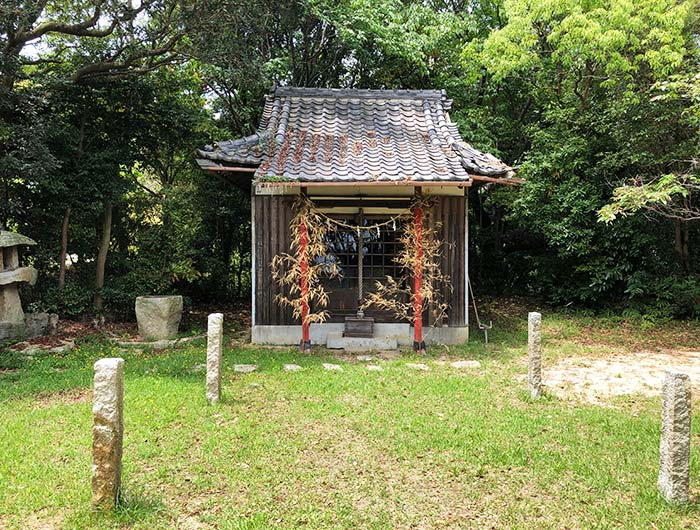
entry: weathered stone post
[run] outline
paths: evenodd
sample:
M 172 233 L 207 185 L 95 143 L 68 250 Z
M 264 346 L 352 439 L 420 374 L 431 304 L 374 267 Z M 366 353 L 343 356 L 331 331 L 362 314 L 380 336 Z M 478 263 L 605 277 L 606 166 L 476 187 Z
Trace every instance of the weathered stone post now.
M 218 402 L 221 396 L 221 376 L 223 329 L 223 316 L 220 312 L 208 316 L 207 366 L 206 391 L 206 398 L 212 405 Z
M 539 398 L 542 394 L 541 341 L 541 314 L 536 312 L 530 312 L 528 316 L 528 381 L 530 394 L 532 398 Z
M 123 369 L 124 361 L 120 358 L 103 358 L 94 363 L 93 423 L 93 444 L 92 503 L 95 508 L 110 509 L 115 507 L 120 488 L 123 432 Z
M 660 465 L 657 486 L 664 498 L 670 503 L 679 504 L 687 503 L 689 499 L 689 483 L 691 427 L 691 392 L 690 379 L 688 375 L 674 370 L 666 370 L 663 386 L 662 421 L 660 447 Z

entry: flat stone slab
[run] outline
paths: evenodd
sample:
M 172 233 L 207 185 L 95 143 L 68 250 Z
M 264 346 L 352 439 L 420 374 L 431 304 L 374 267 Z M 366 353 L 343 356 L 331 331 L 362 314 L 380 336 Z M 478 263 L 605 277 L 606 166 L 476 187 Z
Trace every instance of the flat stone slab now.
M 329 363 L 323 363 L 322 365 L 325 370 L 334 371 L 343 371 L 343 369 L 340 365 Z
M 359 355 L 355 358 L 359 361 L 362 362 L 368 362 L 374 360 L 374 357 L 370 355 Z
M 406 363 L 405 365 L 406 367 L 418 370 L 424 371 L 428 371 L 429 369 L 428 365 L 420 363 Z
M 59 346 L 50 347 L 39 345 L 31 345 L 27 343 L 19 343 L 22 344 L 27 344 L 27 346 L 18 351 L 26 356 L 31 357 L 41 352 L 53 353 L 58 354 L 65 353 L 74 349 L 75 347 L 75 341 L 68 341 L 63 341 L 62 340 L 63 344 Z
M 284 367 L 284 371 L 292 372 L 296 371 L 300 371 L 304 369 L 300 365 L 294 364 L 285 364 Z
M 192 367 L 190 371 L 190 372 L 194 373 L 198 373 L 206 371 L 206 364 L 204 363 L 200 364 L 198 364 Z
M 344 337 L 341 332 L 328 333 L 326 347 L 330 349 L 341 349 L 347 351 L 354 351 L 365 352 L 375 350 L 389 350 L 398 348 L 398 343 L 396 338 L 382 337 L 374 337 L 370 338 L 360 337 Z
M 370 371 L 383 371 L 383 369 L 381 366 L 377 365 L 367 365 L 366 368 Z
M 459 369 L 463 369 L 480 368 L 482 364 L 478 361 L 474 360 L 460 360 L 462 361 L 457 361 L 450 363 L 451 367 Z
M 249 373 L 253 372 L 257 369 L 257 365 L 247 364 L 237 364 L 235 365 L 234 366 L 234 372 L 241 373 Z
M 35 286 L 38 276 L 37 270 L 32 267 L 21 267 L 10 270 L 0 272 L 0 286 L 4 286 L 9 284 L 16 283 L 25 282 Z

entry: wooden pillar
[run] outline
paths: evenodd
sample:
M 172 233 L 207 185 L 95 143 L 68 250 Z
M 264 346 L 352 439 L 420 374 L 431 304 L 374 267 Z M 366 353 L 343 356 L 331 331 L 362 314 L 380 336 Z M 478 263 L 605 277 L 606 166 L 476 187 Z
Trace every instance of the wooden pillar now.
M 414 270 L 414 335 L 413 350 L 422 353 L 426 353 L 426 347 L 423 338 L 422 326 L 423 310 L 423 304 L 421 292 L 423 279 L 423 269 L 422 265 L 423 259 L 423 209 L 419 206 L 414 209 L 414 224 L 416 235 L 415 248 L 416 256 Z M 416 188 L 416 193 L 419 197 L 421 192 L 420 188 Z
M 363 208 L 359 208 L 358 225 L 360 228 L 357 233 L 358 268 L 358 285 L 357 308 L 357 318 L 364 318 L 364 312 L 360 309 L 362 304 L 363 296 L 363 284 L 364 280 L 363 265 L 364 258 L 363 239 L 363 229 L 364 213 Z
M 300 224 L 300 241 L 299 246 L 301 274 L 300 284 L 301 292 L 301 314 L 302 336 L 300 347 L 300 352 L 310 352 L 311 346 L 309 328 L 309 314 L 308 291 L 308 254 L 307 250 L 308 244 L 308 235 L 307 226 L 305 221 L 302 217 Z

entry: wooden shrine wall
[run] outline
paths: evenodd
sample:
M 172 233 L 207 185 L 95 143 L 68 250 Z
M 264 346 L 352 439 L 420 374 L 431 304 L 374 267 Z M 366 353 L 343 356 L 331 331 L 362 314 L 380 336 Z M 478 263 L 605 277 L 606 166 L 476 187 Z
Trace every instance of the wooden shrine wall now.
M 274 256 L 283 252 L 290 252 L 291 236 L 289 226 L 294 215 L 292 204 L 295 197 L 288 195 L 253 195 L 251 203 L 253 211 L 255 238 L 255 325 L 292 325 L 300 323 L 292 315 L 291 308 L 282 307 L 274 300 L 281 288 L 272 280 L 270 264 Z M 444 243 L 440 260 L 443 273 L 450 277 L 452 289 L 443 288 L 442 297 L 449 303 L 447 324 L 451 326 L 465 326 L 465 232 L 467 228 L 465 220 L 466 196 L 437 196 L 435 205 L 431 210 L 431 216 L 439 225 L 437 232 L 438 236 Z M 426 324 L 429 323 L 426 313 Z
M 465 314 L 465 276 L 466 272 L 465 251 L 465 236 L 466 228 L 465 209 L 467 205 L 467 196 L 436 196 L 436 204 L 431 210 L 431 216 L 438 225 L 437 236 L 443 243 L 442 254 L 440 260 L 442 273 L 449 276 L 452 289 L 442 287 L 442 299 L 447 301 L 449 305 L 447 312 L 447 324 L 451 326 L 462 326 L 466 325 Z
M 275 297 L 280 293 L 281 288 L 272 278 L 270 263 L 275 256 L 283 252 L 290 253 L 291 237 L 289 226 L 294 215 L 292 203 L 296 196 L 282 195 L 253 195 L 251 202 L 253 213 L 255 236 L 255 325 L 288 325 L 299 324 L 292 316 L 292 308 L 283 307 L 275 301 Z

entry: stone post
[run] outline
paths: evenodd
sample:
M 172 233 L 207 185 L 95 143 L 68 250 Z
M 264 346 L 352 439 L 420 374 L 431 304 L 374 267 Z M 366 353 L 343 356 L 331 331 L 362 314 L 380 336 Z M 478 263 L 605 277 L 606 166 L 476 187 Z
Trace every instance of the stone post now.
M 530 312 L 528 316 L 528 381 L 530 394 L 533 399 L 538 398 L 542 395 L 541 350 L 541 314 L 536 312 Z
M 220 312 L 208 316 L 207 366 L 206 391 L 206 398 L 212 405 L 217 403 L 221 396 L 221 378 L 223 327 L 223 316 Z
M 689 499 L 689 482 L 691 427 L 691 392 L 690 379 L 688 375 L 674 370 L 666 370 L 663 385 L 662 420 L 660 447 L 660 465 L 657 486 L 663 497 L 670 503 L 679 504 L 687 503 Z
M 120 489 L 123 431 L 123 358 L 105 358 L 97 361 L 94 365 L 93 420 L 93 440 L 92 503 L 95 508 L 111 509 L 115 507 Z

